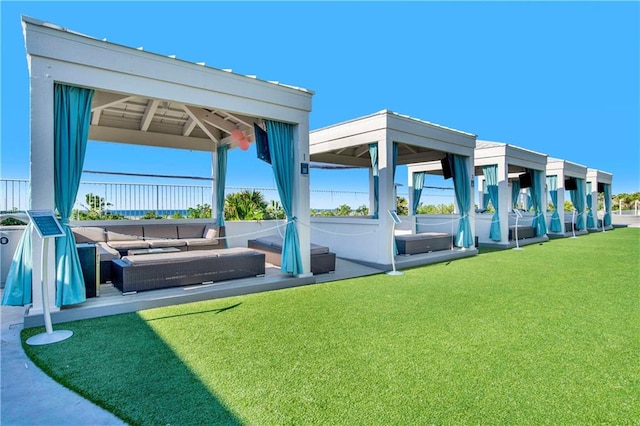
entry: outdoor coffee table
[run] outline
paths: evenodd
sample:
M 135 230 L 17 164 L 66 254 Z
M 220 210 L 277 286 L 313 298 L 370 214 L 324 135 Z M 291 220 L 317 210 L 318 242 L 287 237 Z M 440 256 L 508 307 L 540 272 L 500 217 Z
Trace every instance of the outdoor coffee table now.
M 164 248 L 156 248 L 140 249 L 128 250 L 127 254 L 128 256 L 141 255 L 152 254 L 165 253 L 169 253 L 180 252 L 179 248 L 171 247 L 166 247 Z

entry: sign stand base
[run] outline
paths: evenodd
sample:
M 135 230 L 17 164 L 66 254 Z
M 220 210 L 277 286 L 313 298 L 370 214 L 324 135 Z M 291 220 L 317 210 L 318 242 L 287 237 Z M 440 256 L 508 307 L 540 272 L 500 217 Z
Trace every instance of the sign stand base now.
M 73 335 L 73 332 L 68 330 L 57 330 L 50 333 L 45 332 L 31 337 L 25 342 L 29 345 L 43 345 L 50 344 L 58 342 L 65 340 Z

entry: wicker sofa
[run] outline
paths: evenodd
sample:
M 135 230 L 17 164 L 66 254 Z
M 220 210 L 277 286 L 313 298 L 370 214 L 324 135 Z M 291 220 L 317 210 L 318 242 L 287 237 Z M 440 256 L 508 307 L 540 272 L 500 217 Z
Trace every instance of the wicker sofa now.
M 127 256 L 112 261 L 113 275 L 113 285 L 125 294 L 143 291 L 196 284 L 265 275 L 265 255 L 257 251 L 245 248 L 223 248 L 214 250 L 203 250 L 169 253 L 150 254 L 142 256 Z
M 128 255 L 129 250 L 173 247 L 181 251 L 209 250 L 223 247 L 221 240 L 225 235 L 224 227 L 204 223 L 200 224 L 132 224 L 112 225 L 101 227 L 94 226 L 90 227 L 72 227 L 77 243 L 94 243 L 98 245 L 100 252 L 100 282 L 112 281 L 112 261 Z

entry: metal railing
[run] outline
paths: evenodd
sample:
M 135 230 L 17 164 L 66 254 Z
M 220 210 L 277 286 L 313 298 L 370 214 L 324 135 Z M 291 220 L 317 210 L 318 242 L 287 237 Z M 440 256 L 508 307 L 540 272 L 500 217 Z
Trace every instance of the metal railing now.
M 81 181 L 74 209 L 78 212 L 86 212 L 92 209 L 111 212 L 129 218 L 141 218 L 148 212 L 153 212 L 157 215 L 165 217 L 179 213 L 186 216 L 188 209 L 211 204 L 212 186 L 210 182 L 206 184 L 176 184 Z M 320 190 L 310 189 L 311 208 L 320 209 L 333 209 L 343 205 L 348 205 L 354 210 L 361 206 L 368 206 L 370 194 L 364 191 Z M 29 207 L 30 191 L 30 183 L 28 179 L 0 179 L 0 213 L 19 211 L 25 212 Z M 420 201 L 425 204 L 453 203 L 452 188 L 435 188 L 424 189 Z M 272 200 L 279 201 L 277 188 L 266 188 L 227 186 L 225 192 L 227 194 L 244 191 L 259 191 L 268 203 Z M 635 201 L 630 210 L 614 210 L 612 214 L 638 216 L 640 203 Z M 409 199 L 407 193 L 398 192 L 399 196 Z M 158 175 L 158 179 L 167 177 Z
M 23 211 L 27 210 L 29 202 L 30 189 L 29 180 L 21 179 L 0 179 L 0 212 Z
M 105 212 L 131 219 L 141 218 L 150 212 L 156 215 L 165 217 L 179 214 L 186 216 L 188 209 L 211 204 L 213 188 L 211 184 L 175 184 L 81 181 L 74 207 L 75 215 L 72 219 L 82 219 L 81 215 L 92 210 Z M 29 179 L 0 179 L 0 212 L 25 211 L 29 209 L 30 188 Z M 360 206 L 369 204 L 369 193 L 357 191 L 321 190 L 311 190 L 311 205 L 320 208 L 335 208 L 346 203 L 354 209 Z M 226 186 L 225 195 L 243 191 L 259 191 L 268 203 L 272 200 L 279 201 L 279 195 L 276 188 Z

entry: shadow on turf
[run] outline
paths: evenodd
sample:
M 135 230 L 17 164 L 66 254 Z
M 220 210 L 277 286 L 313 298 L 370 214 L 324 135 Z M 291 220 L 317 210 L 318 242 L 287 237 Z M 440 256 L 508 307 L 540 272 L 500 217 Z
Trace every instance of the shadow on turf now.
M 241 425 L 241 421 L 202 380 L 144 319 L 136 314 L 125 314 L 110 317 L 66 323 L 65 328 L 74 332 L 73 337 L 65 341 L 50 345 L 32 346 L 25 344 L 28 338 L 43 331 L 43 326 L 22 330 L 21 337 L 24 350 L 31 360 L 47 374 L 66 387 L 112 413 L 131 425 L 167 425 L 208 424 Z M 222 312 L 234 308 L 238 304 L 213 311 Z
M 208 310 L 193 312 L 171 315 L 164 316 L 155 318 L 147 319 L 147 322 L 157 321 L 158 320 L 179 317 L 188 316 L 208 313 L 212 313 L 219 314 L 227 311 L 233 309 L 242 304 L 241 302 L 222 308 Z

